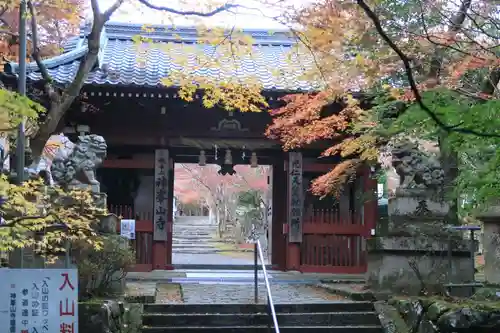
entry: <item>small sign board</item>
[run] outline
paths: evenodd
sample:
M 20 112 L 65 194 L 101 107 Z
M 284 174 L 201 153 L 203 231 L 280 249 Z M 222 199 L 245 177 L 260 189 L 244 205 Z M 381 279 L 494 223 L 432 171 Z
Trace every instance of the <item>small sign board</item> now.
M 134 241 L 136 232 L 135 231 L 135 222 L 137 221 L 130 219 L 123 219 L 121 220 L 120 229 L 120 233 L 122 237 L 123 237 Z
M 62 333 L 78 333 L 78 275 L 76 269 L 0 269 L 0 279 L 2 286 L 0 290 L 0 314 L 1 332 L 16 333 L 51 333 L 55 332 Z

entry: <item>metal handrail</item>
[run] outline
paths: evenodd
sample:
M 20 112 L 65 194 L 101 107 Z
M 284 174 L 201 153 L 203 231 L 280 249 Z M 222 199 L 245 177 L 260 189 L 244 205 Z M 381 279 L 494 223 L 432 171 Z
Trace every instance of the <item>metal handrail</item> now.
M 268 309 L 270 312 L 274 326 L 275 333 L 280 333 L 275 309 L 272 297 L 267 271 L 265 265 L 263 253 L 260 242 L 257 238 L 255 241 L 254 258 L 254 297 L 256 305 L 258 302 L 258 257 L 260 257 L 261 264 L 264 278 L 267 296 Z

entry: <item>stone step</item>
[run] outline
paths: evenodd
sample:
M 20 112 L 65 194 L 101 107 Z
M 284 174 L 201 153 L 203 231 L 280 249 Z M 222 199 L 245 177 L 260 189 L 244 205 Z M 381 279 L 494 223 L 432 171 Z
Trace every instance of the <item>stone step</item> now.
M 152 327 L 142 326 L 142 333 L 202 333 L 261 333 L 269 330 L 265 324 L 260 326 L 235 326 L 213 327 Z M 279 326 L 280 332 L 287 333 L 309 333 L 313 332 L 326 333 L 384 333 L 382 326 Z M 275 331 L 271 328 L 270 333 Z
M 215 226 L 215 228 L 204 226 L 188 225 L 190 226 L 175 226 L 174 224 L 173 229 L 175 231 L 181 232 L 182 231 L 191 232 L 199 230 L 200 231 L 207 231 L 214 232 L 218 230 Z
M 172 240 L 176 239 L 179 240 L 189 242 L 187 241 L 197 240 L 201 240 L 209 242 L 210 241 L 214 242 L 215 241 L 213 236 L 209 235 L 197 236 L 187 236 L 189 235 L 184 236 L 176 235 L 175 239 L 174 236 Z
M 182 230 L 190 230 L 194 229 L 207 230 L 217 230 L 219 229 L 215 226 L 209 226 L 200 224 L 198 225 L 175 225 L 174 223 L 173 227 L 174 231 L 175 229 Z
M 173 248 L 173 253 L 182 254 L 208 254 L 227 253 L 247 253 L 247 251 L 231 250 L 204 249 L 202 248 L 198 250 L 193 249 L 191 250 L 187 250 L 177 249 Z
M 215 313 L 226 314 L 237 313 L 241 314 L 256 313 L 266 313 L 267 309 L 267 305 L 263 304 L 144 304 L 144 313 L 154 313 L 159 314 L 163 313 L 172 314 L 200 314 Z M 373 303 L 367 302 L 341 301 L 343 302 L 315 303 L 285 304 L 275 304 L 275 309 L 277 313 L 303 313 L 307 312 L 312 313 L 351 312 L 363 311 L 368 312 L 374 311 Z
M 253 271 L 255 265 L 251 264 L 238 264 L 240 263 L 232 264 L 175 264 L 175 263 L 171 266 L 176 270 L 217 270 L 240 271 Z M 270 270 L 277 269 L 279 267 L 267 264 L 266 269 Z M 314 282 L 317 283 L 319 279 Z M 129 280 L 129 278 L 126 279 Z
M 204 230 L 197 229 L 189 230 L 185 229 L 179 230 L 175 230 L 174 228 L 173 233 L 175 235 L 198 235 L 211 235 L 216 233 L 216 231 Z
M 179 243 L 173 242 L 173 243 L 172 247 L 176 249 L 217 249 L 217 248 L 218 247 L 213 244 L 199 244 L 198 246 L 194 246 L 187 244 L 183 243 Z
M 214 242 L 210 243 L 211 242 L 204 243 L 206 242 L 195 244 L 197 243 L 177 241 L 177 243 L 174 239 L 172 245 L 179 247 L 186 248 L 196 248 L 205 247 L 216 248 L 214 247 L 218 244 Z
M 215 228 L 219 227 L 215 224 L 211 224 L 207 222 L 209 221 L 198 221 L 194 222 L 190 221 L 177 221 L 177 220 L 173 222 L 173 226 L 179 226 L 188 227 L 199 226 L 206 227 Z
M 202 224 L 177 224 L 177 226 L 174 222 L 173 227 L 173 228 L 182 229 L 187 229 L 185 230 L 192 229 L 201 229 L 214 230 L 218 230 L 218 228 L 217 226 Z
M 234 244 L 232 243 L 227 243 L 227 245 L 223 243 L 217 242 L 179 242 L 173 241 L 173 247 L 184 248 L 195 248 L 206 247 L 215 248 L 222 247 L 227 248 L 228 246 Z
M 213 228 L 202 226 L 174 226 L 173 228 L 174 232 L 194 232 L 198 231 L 207 232 L 217 232 L 218 229 L 217 228 Z
M 184 236 L 176 235 L 176 237 L 172 239 L 179 239 L 187 241 L 192 240 L 200 240 L 209 241 L 213 241 L 213 236 L 209 235 L 195 236 L 192 235 L 188 236 L 189 235 Z
M 173 237 L 172 240 L 174 242 L 189 244 L 191 244 L 195 245 L 195 243 L 193 243 L 191 239 L 187 238 L 177 237 Z M 218 239 L 211 238 L 209 239 L 204 239 L 204 242 L 202 243 L 208 244 L 227 243 L 230 241 L 225 241 Z
M 252 313 L 242 314 L 213 314 L 209 315 L 199 314 L 147 314 L 143 316 L 143 325 L 153 327 L 176 327 L 199 326 L 205 327 L 212 326 L 220 327 L 231 326 L 242 326 L 267 325 L 270 319 L 268 313 Z M 277 319 L 280 326 L 328 326 L 332 325 L 337 326 L 364 325 L 370 326 L 380 324 L 379 319 L 375 312 L 332 312 L 330 313 L 281 313 L 277 314 Z

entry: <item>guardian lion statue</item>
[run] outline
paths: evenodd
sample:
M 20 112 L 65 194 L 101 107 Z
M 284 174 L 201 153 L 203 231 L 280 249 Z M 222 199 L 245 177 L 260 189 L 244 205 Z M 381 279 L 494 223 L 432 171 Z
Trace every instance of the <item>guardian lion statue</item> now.
M 78 136 L 78 140 L 69 156 L 66 158 L 60 155 L 54 158 L 50 171 L 54 182 L 62 186 L 69 186 L 73 187 L 86 186 L 98 187 L 99 183 L 96 178 L 95 171 L 101 165 L 107 154 L 107 144 L 102 136 L 91 134 L 91 135 Z
M 400 142 L 395 143 L 392 149 L 392 164 L 400 178 L 400 187 L 408 189 L 432 189 L 437 190 L 442 188 L 444 184 L 444 171 L 440 163 L 436 157 L 426 153 L 419 147 L 417 143 L 405 140 Z
M 98 191 L 99 183 L 96 178 L 95 173 L 96 169 L 101 165 L 107 154 L 107 145 L 103 137 L 95 134 L 79 136 L 76 144 L 71 142 L 64 134 L 58 134 L 50 137 L 45 146 L 42 155 L 38 161 L 33 163 L 27 170 L 31 177 L 40 176 L 44 178 L 47 185 L 59 185 L 65 187 L 86 187 L 90 186 Z

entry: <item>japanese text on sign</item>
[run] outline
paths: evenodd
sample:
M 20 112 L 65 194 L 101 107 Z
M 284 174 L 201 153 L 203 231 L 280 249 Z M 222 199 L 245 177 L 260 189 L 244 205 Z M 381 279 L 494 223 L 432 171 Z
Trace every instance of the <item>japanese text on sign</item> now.
M 155 151 L 155 171 L 154 214 L 154 232 L 153 236 L 154 240 L 167 240 L 167 232 L 166 227 L 168 215 L 168 195 L 169 157 L 168 150 L 162 149 Z
M 302 226 L 303 204 L 303 199 L 304 191 L 303 193 L 302 156 L 300 152 L 291 152 L 289 155 L 289 198 L 288 202 L 289 212 L 289 242 L 302 242 Z
M 5 269 L 0 271 L 0 281 L 8 281 L 9 289 L 5 288 L 0 291 L 0 322 L 9 323 L 9 332 L 14 333 L 78 333 L 78 288 L 77 271 L 70 269 Z

